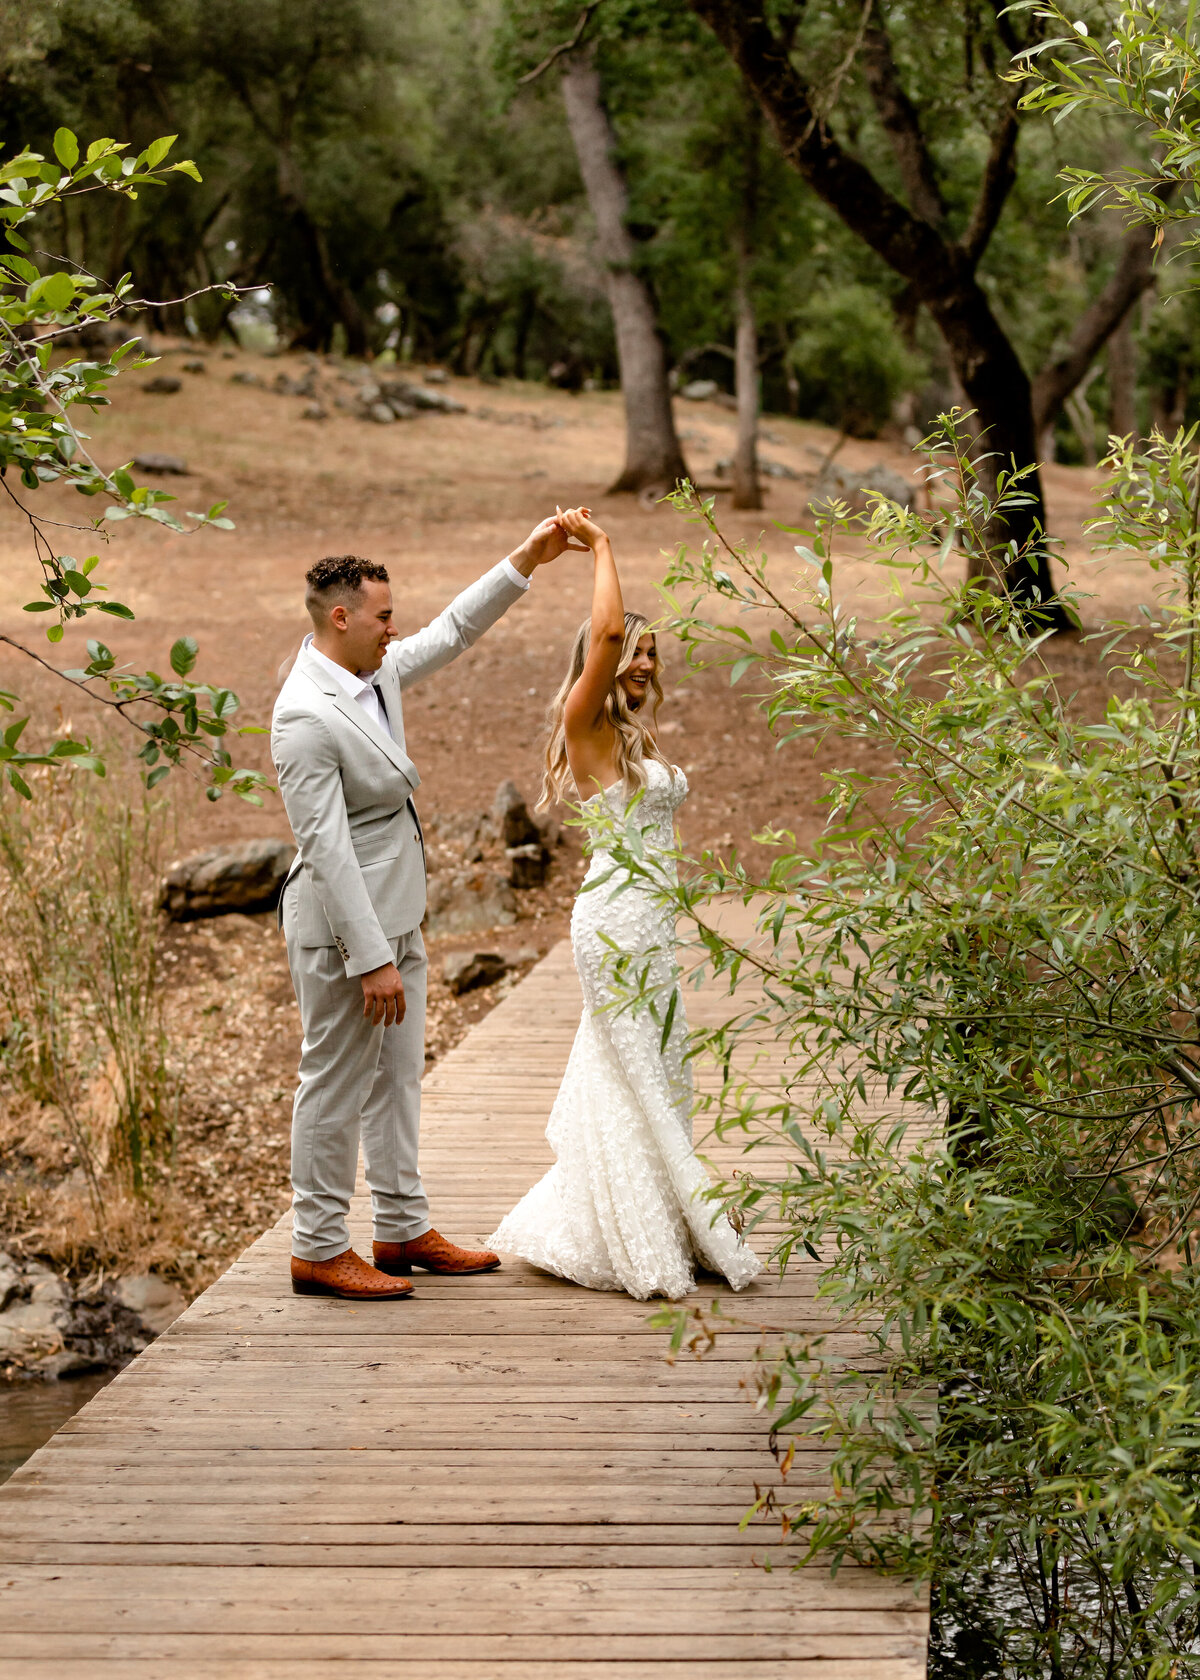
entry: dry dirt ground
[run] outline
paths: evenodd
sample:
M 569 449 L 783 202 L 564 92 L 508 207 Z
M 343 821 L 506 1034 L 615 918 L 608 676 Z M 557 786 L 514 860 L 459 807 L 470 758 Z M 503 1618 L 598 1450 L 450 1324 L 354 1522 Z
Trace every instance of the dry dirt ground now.
M 227 498 L 236 531 L 179 537 L 138 521 L 107 527 L 107 541 L 64 530 L 61 547 L 78 559 L 98 550 L 111 592 L 138 613 L 135 625 L 93 618 L 48 655 L 59 668 L 84 663 L 84 634 L 102 634 L 121 659 L 165 669 L 171 640 L 186 632 L 201 644 L 196 676 L 235 688 L 247 722 L 267 723 L 281 670 L 304 636 L 303 572 L 319 555 L 354 551 L 388 564 L 401 631 L 421 625 L 558 504 L 586 502 L 613 535 L 629 606 L 656 617 L 668 554 L 695 534 L 669 506 L 604 493 L 622 461 L 623 433 L 619 393 L 568 395 L 539 387 L 454 380 L 445 386 L 469 411 L 374 425 L 333 407 L 324 422 L 302 418 L 306 399 L 271 392 L 278 374 L 301 375 L 305 360 L 210 352 L 174 396 L 146 393 L 149 371 L 120 379 L 114 407 L 90 423 L 94 453 L 109 466 L 152 450 L 185 457 L 189 476 L 156 480 L 190 510 Z M 296 1018 L 281 943 L 268 918 L 232 918 L 171 931 L 166 942 L 173 1039 L 186 1063 L 170 1227 L 146 1253 L 191 1290 L 204 1283 L 285 1204 L 287 1127 L 297 1048 Z M 427 814 L 486 810 L 501 779 L 512 777 L 530 798 L 537 792 L 543 716 L 590 598 L 586 556 L 569 555 L 536 575 L 531 593 L 474 650 L 409 695 L 406 718 L 410 747 L 422 770 L 421 809 Z M 692 847 L 747 842 L 768 823 L 811 835 L 820 827 L 821 772 L 838 743 L 777 751 L 749 696 L 718 671 L 682 677 L 680 650 L 662 638 L 668 673 L 663 740 L 694 789 L 683 817 L 683 839 Z M 1084 616 L 1126 615 L 1151 596 L 1151 580 L 1132 563 L 1089 564 L 1079 536 L 1093 488 L 1085 470 L 1048 469 L 1052 521 L 1079 585 L 1097 597 Z M 544 950 L 563 933 L 582 861 L 574 837 L 558 850 L 548 890 L 524 896 L 521 919 L 500 936 L 442 942 L 433 959 L 468 944 Z M 213 806 L 184 777 L 172 777 L 180 849 L 288 831 L 277 796 L 259 811 L 229 798 Z M 37 588 L 27 529 L 12 503 L 0 510 L 0 629 L 38 646 L 39 622 L 19 610 Z M 762 514 L 719 509 L 730 538 L 762 536 L 784 580 L 798 569 L 784 527 L 799 523 L 802 489 L 793 479 L 768 478 Z M 679 422 L 694 477 L 711 484 L 717 460 L 733 453 L 733 416 L 717 404 L 678 402 Z M 0 680 L 85 729 L 96 728 L 95 710 L 58 680 L 4 649 Z M 817 425 L 769 417 L 763 456 L 804 474 L 836 441 Z M 440 1054 L 497 995 L 478 992 L 461 1004 L 434 986 L 430 1048 Z M 1074 638 L 1060 638 L 1053 659 L 1089 703 L 1103 701 L 1104 677 L 1093 651 Z M 878 568 L 852 554 L 838 562 L 839 586 L 868 619 L 883 603 Z M 916 463 L 902 444 L 848 442 L 838 459 L 855 467 L 882 460 L 908 474 Z M 97 510 L 72 492 L 38 491 L 39 513 L 73 523 Z M 236 748 L 242 761 L 269 769 L 265 739 L 250 736 Z M 319 374 L 325 402 L 351 389 L 331 362 Z M 184 349 L 164 341 L 157 373 L 180 373 Z M 256 375 L 261 386 L 233 382 L 235 373 Z M 45 1230 L 30 1246 L 55 1249 Z

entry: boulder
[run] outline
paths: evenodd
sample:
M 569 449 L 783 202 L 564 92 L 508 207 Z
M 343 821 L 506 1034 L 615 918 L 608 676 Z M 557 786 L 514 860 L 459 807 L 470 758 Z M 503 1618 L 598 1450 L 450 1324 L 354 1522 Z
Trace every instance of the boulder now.
M 509 879 L 512 886 L 520 891 L 540 887 L 545 882 L 549 867 L 549 854 L 540 842 L 507 848 L 507 856 L 509 863 Z
M 517 904 L 511 884 L 502 876 L 485 868 L 470 868 L 430 880 L 425 928 L 430 937 L 471 934 L 511 924 L 516 920 Z
M 167 454 L 149 452 L 134 457 L 132 464 L 135 471 L 145 474 L 158 475 L 173 475 L 184 476 L 188 475 L 188 465 L 184 458 Z
M 159 375 L 144 383 L 142 387 L 143 391 L 152 394 L 174 394 L 181 390 L 183 381 L 177 376 Z
M 396 417 L 391 406 L 387 403 L 381 401 L 368 404 L 363 417 L 379 424 L 389 424 L 394 422 Z
M 205 374 L 207 370 L 206 362 L 201 358 L 192 358 L 180 364 L 183 371 L 192 374 Z
M 687 401 L 701 401 L 710 400 L 716 397 L 720 388 L 715 380 L 707 379 L 692 380 L 681 388 L 678 394 Z
M 443 384 L 448 383 L 448 373 L 440 367 L 431 367 L 426 369 L 424 377 L 426 384 Z
M 814 483 L 807 496 L 807 507 L 812 510 L 834 499 L 846 503 L 854 514 L 868 512 L 872 504 L 868 492 L 877 492 L 907 508 L 914 506 L 915 494 L 913 485 L 899 473 L 880 461 L 867 468 L 853 468 L 835 464 L 828 465 Z
M 216 847 L 189 855 L 170 866 L 161 884 L 159 904 L 171 920 L 183 921 L 231 913 L 253 913 L 274 909 L 296 851 L 293 843 L 278 839 L 263 839 Z
M 187 1304 L 184 1295 L 176 1286 L 153 1274 L 147 1273 L 123 1278 L 116 1284 L 116 1295 L 121 1304 L 137 1315 L 145 1326 L 156 1334 L 161 1333 L 178 1317 Z
M 500 784 L 494 797 L 491 814 L 499 836 L 506 848 L 522 847 L 541 843 L 542 832 L 529 814 L 526 804 L 515 783 L 510 779 Z
M 500 953 L 475 951 L 452 953 L 444 959 L 442 973 L 444 981 L 453 995 L 460 995 L 468 990 L 493 984 L 504 976 L 508 969 L 508 964 Z
M 325 421 L 328 417 L 328 410 L 318 402 L 313 402 L 306 405 L 300 414 L 302 419 L 313 421 Z
M 257 374 L 248 370 L 237 370 L 231 376 L 231 382 L 239 385 L 260 388 L 264 387 L 264 380 Z

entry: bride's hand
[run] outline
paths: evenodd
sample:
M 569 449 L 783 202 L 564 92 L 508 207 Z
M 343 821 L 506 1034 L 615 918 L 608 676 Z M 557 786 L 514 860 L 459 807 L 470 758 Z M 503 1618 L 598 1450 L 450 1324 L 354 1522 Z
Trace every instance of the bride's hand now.
M 594 550 L 599 542 L 608 540 L 606 532 L 590 518 L 590 509 L 581 507 L 566 510 L 556 509 L 556 517 L 562 529 L 569 535 Z

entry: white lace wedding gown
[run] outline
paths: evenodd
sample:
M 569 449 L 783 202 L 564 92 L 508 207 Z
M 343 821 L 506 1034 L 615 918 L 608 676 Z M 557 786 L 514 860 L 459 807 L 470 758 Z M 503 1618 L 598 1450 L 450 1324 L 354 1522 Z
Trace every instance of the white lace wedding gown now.
M 676 976 L 674 917 L 645 885 L 619 870 L 610 881 L 578 895 L 572 915 L 572 952 L 584 995 L 582 1018 L 546 1132 L 557 1162 L 500 1224 L 486 1245 L 520 1256 L 540 1268 L 596 1290 L 623 1290 L 635 1298 L 680 1297 L 694 1288 L 694 1265 L 723 1274 L 735 1289 L 744 1286 L 763 1268 L 755 1253 L 737 1236 L 719 1204 L 702 1198 L 709 1180 L 691 1145 L 691 1067 L 684 1057 L 688 1030 L 680 992 L 665 1052 L 661 1026 L 646 1007 L 606 1008 L 615 998 L 607 972 L 614 958 L 610 940 L 625 954 L 649 954 L 652 981 L 667 988 L 658 994 L 663 1005 Z M 667 852 L 674 844 L 674 813 L 688 793 L 684 774 L 651 760 L 646 791 L 632 819 L 643 830 L 646 852 Z M 620 783 L 586 802 L 607 801 L 619 829 L 624 824 L 625 806 Z M 611 854 L 597 846 L 584 886 L 614 870 Z

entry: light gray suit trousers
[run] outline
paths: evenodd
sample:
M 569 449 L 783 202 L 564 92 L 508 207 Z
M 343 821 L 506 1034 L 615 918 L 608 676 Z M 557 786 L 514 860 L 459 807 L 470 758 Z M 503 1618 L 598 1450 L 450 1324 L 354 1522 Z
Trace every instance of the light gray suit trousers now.
M 412 796 L 421 779 L 405 748 L 401 690 L 458 657 L 525 591 L 501 565 L 464 591 L 430 626 L 389 646 L 378 678 L 391 733 L 379 727 L 303 647 L 275 703 L 271 753 L 299 854 L 281 898 L 280 913 L 304 1035 L 292 1130 L 293 1253 L 309 1261 L 330 1259 L 350 1246 L 347 1218 L 361 1140 L 377 1241 L 406 1241 L 429 1229 L 429 1211 L 417 1164 L 426 995 L 426 958 L 419 927 L 425 911 L 424 846 Z M 364 1018 L 361 975 L 395 960 L 405 987 L 406 1013 L 401 1025 L 373 1026 Z

